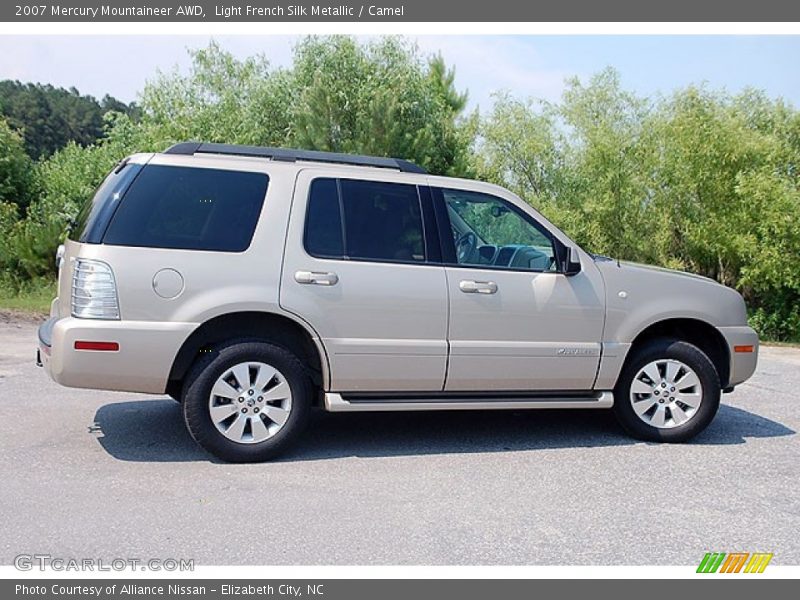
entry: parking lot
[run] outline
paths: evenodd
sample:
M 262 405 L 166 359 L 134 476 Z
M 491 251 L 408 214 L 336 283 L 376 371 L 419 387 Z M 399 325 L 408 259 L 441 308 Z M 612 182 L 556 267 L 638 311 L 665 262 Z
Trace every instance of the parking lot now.
M 706 551 L 774 551 L 773 564 L 800 564 L 800 447 L 797 432 L 800 427 L 800 349 L 763 348 L 757 376 L 727 396 L 713 425 L 690 445 L 660 445 L 638 442 L 623 436 L 609 413 L 553 411 L 315 415 L 302 443 L 280 462 L 236 466 L 217 462 L 196 446 L 185 431 L 178 404 L 168 398 L 61 388 L 34 365 L 35 324 L 13 321 L 0 323 L 0 564 L 10 564 L 18 553 L 43 553 L 66 557 L 192 558 L 199 564 L 697 564 Z

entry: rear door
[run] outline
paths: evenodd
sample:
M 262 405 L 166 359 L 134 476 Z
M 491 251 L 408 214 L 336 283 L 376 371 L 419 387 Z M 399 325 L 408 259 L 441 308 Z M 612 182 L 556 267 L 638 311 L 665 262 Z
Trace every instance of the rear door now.
M 342 170 L 307 169 L 299 172 L 290 218 L 281 283 L 280 306 L 307 321 L 318 332 L 329 356 L 331 377 L 330 392 L 439 391 L 443 388 L 447 358 L 447 286 L 444 268 L 440 263 L 440 251 L 428 187 L 404 176 L 388 172 L 342 175 Z

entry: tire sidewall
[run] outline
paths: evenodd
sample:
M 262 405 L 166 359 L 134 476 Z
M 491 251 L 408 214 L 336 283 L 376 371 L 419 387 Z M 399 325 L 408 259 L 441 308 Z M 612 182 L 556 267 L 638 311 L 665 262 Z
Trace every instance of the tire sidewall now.
M 718 374 L 711 360 L 698 347 L 686 342 L 669 339 L 658 339 L 650 342 L 642 347 L 626 362 L 615 389 L 614 413 L 624 429 L 636 438 L 648 441 L 680 443 L 687 441 L 703 431 L 712 421 L 718 410 L 720 400 L 721 388 Z M 685 423 L 672 428 L 660 429 L 650 425 L 641 420 L 635 412 L 630 400 L 630 388 L 634 378 L 644 365 L 660 359 L 675 359 L 689 366 L 697 375 L 702 385 L 703 395 L 700 406 L 695 414 Z
M 301 362 L 294 355 L 284 348 L 264 342 L 237 342 L 212 351 L 191 369 L 184 386 L 182 409 L 187 428 L 194 439 L 205 449 L 220 459 L 231 462 L 259 462 L 272 458 L 285 451 L 297 438 L 307 422 L 313 391 L 311 382 Z M 235 442 L 227 438 L 217 429 L 210 416 L 209 401 L 212 387 L 225 371 L 242 362 L 262 362 L 275 368 L 283 374 L 292 392 L 292 405 L 289 417 L 281 429 L 271 437 L 261 442 L 248 444 Z

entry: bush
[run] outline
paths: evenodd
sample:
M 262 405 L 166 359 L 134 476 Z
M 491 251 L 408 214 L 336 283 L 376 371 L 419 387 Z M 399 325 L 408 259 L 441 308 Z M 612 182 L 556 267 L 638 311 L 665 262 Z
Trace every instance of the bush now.
M 7 309 L 23 311 L 29 313 L 47 314 L 52 300 L 57 294 L 57 286 L 54 278 L 38 278 L 34 279 L 13 277 L 7 274 L 0 274 L 0 310 Z
M 560 226 L 586 249 L 624 259 L 689 270 L 741 290 L 753 313 L 752 322 L 763 336 L 775 339 L 800 339 L 797 302 L 800 298 L 800 112 L 752 90 L 734 97 L 691 87 L 656 101 L 638 98 L 622 90 L 613 70 L 596 75 L 586 86 L 573 79 L 559 104 L 499 97 L 493 112 L 481 123 L 479 173 L 512 189 Z
M 25 212 L 34 192 L 34 181 L 31 175 L 33 163 L 25 152 L 24 145 L 21 135 L 12 129 L 4 119 L 0 118 L 0 202 L 9 203 L 19 208 L 21 215 Z

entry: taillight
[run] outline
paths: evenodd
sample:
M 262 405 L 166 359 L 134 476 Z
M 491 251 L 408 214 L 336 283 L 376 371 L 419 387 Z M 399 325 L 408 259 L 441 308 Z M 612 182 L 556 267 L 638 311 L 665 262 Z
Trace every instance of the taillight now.
M 120 315 L 117 290 L 113 272 L 109 265 L 101 261 L 86 259 L 76 259 L 72 281 L 71 306 L 72 317 L 98 319 L 119 319 Z

